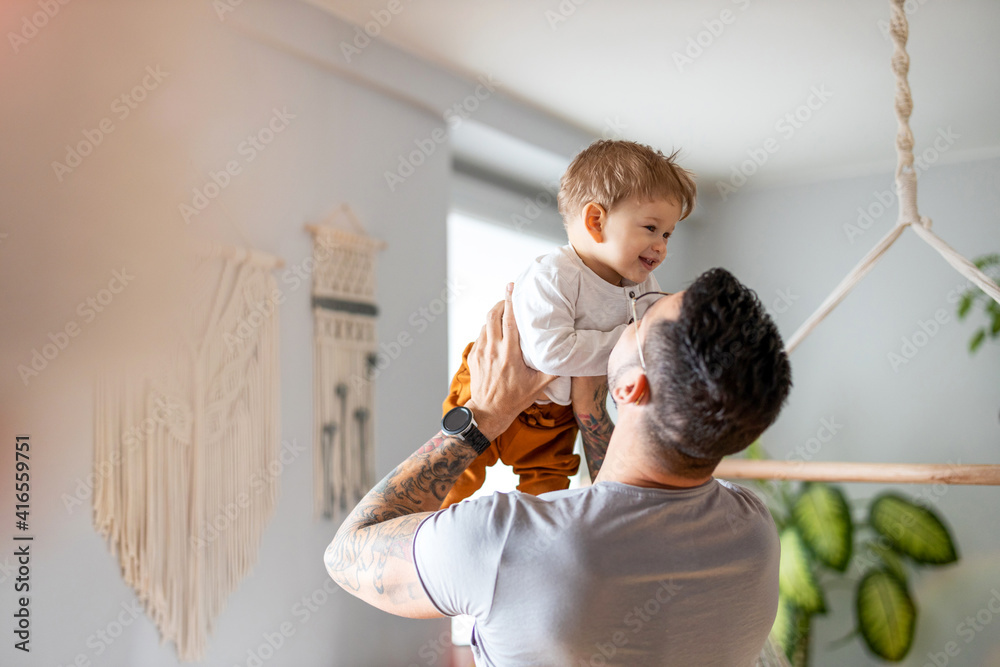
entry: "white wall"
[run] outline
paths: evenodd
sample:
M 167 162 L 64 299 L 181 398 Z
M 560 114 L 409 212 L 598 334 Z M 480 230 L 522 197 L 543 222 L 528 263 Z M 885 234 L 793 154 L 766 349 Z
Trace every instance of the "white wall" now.
M 446 319 L 437 317 L 423 332 L 415 321 L 446 289 L 445 224 L 452 184 L 445 144 L 392 193 L 383 174 L 444 123 L 439 113 L 476 86 L 404 58 L 376 41 L 348 66 L 338 46 L 355 31 L 326 14 L 295 3 L 243 2 L 220 19 L 210 3 L 68 3 L 25 43 L 1 47 L 0 260 L 0 438 L 32 434 L 32 584 L 33 642 L 30 656 L 0 646 L 0 664 L 65 665 L 81 654 L 99 665 L 177 665 L 173 647 L 159 645 L 154 625 L 141 616 L 99 657 L 90 636 L 116 619 L 120 604 L 134 598 L 90 523 L 89 502 L 66 508 L 63 494 L 73 494 L 92 467 L 92 399 L 88 372 L 106 348 L 138 347 L 172 325 L 176 250 L 185 233 L 270 251 L 294 267 L 309 255 L 309 239 L 303 228 L 346 200 L 374 234 L 390 242 L 379 263 L 380 339 L 388 341 L 407 331 L 415 341 L 378 377 L 377 474 L 382 475 L 435 430 L 447 380 Z M 997 462 L 998 355 L 991 345 L 972 358 L 964 351 L 972 326 L 956 323 L 948 293 L 963 281 L 933 252 L 908 233 L 864 282 L 792 357 L 795 386 L 789 406 L 765 438 L 772 455 L 782 457 L 815 435 L 825 417 L 844 425 L 816 456 L 817 460 Z M 447 623 L 394 619 L 337 591 L 305 624 L 290 610 L 327 581 L 320 557 L 336 526 L 312 518 L 310 452 L 285 467 L 277 513 L 264 534 L 258 564 L 218 619 L 204 664 L 246 664 L 247 652 L 284 621 L 293 621 L 296 633 L 267 665 L 423 665 L 434 661 L 434 642 Z M 682 224 L 658 277 L 666 289 L 677 289 L 706 267 L 723 264 L 760 292 L 787 337 L 891 223 L 895 211 L 884 214 L 863 237 L 851 245 L 841 228 L 890 183 L 887 176 L 738 194 L 724 204 L 704 197 L 695 218 Z M 959 565 L 918 575 L 914 585 L 921 611 L 918 641 L 908 665 L 956 640 L 962 653 L 951 665 L 1000 663 L 998 635 L 987 628 L 967 644 L 955 628 L 987 605 L 991 589 L 1000 587 L 994 489 L 952 487 L 939 497 L 928 487 L 911 487 L 905 492 L 929 494 L 954 529 L 963 559 Z M 969 256 L 1000 250 L 1000 161 L 934 167 L 921 177 L 921 209 L 950 244 Z M 311 445 L 311 323 L 307 287 L 281 281 L 282 438 Z M 77 303 L 99 291 L 123 264 L 137 279 L 26 387 L 15 369 L 77 314 Z M 238 152 L 238 143 L 264 126 L 277 106 L 296 117 L 188 227 L 177 208 Z M 513 114 L 510 99 L 487 99 L 476 118 L 563 154 L 580 147 L 580 134 L 528 113 Z M 941 307 L 952 317 L 911 362 L 894 372 L 885 358 Z M 51 164 L 107 116 L 115 128 L 81 165 L 58 181 Z M 112 101 L 143 80 L 147 65 L 170 73 L 125 119 L 116 115 Z M 816 651 L 851 624 L 850 599 L 834 597 L 835 614 L 818 625 Z M 39 5 L 19 0 L 0 9 L 0 32 L 18 31 Z M 12 557 L 0 558 L 0 618 L 12 619 Z M 11 453 L 0 456 L 0 508 L 12 516 Z M 817 664 L 867 664 L 853 645 L 819 657 Z M 870 497 L 875 487 L 852 485 L 853 496 Z M 515 199 L 509 214 L 522 213 L 524 201 Z
M 802 453 L 817 460 L 926 463 L 1000 463 L 1000 347 L 988 343 L 973 357 L 966 350 L 973 323 L 957 321 L 952 292 L 966 281 L 916 235 L 908 230 L 876 267 L 791 356 L 794 385 L 787 408 L 762 440 L 773 459 Z M 697 221 L 682 231 L 688 236 L 690 277 L 714 265 L 724 266 L 756 290 L 775 318 L 786 340 L 855 264 L 896 221 L 895 202 L 851 243 L 843 225 L 857 223 L 859 206 L 877 211 L 877 193 L 890 189 L 892 174 L 795 187 L 739 192 L 726 201 L 704 196 Z M 923 665 L 954 640 L 960 653 L 948 659 L 952 665 L 1000 664 L 1000 621 L 971 637 L 957 626 L 987 607 L 993 589 L 1000 590 L 1000 533 L 996 532 L 996 508 L 1000 493 L 995 487 L 900 486 L 893 489 L 926 499 L 946 518 L 958 543 L 961 559 L 957 565 L 925 569 L 911 581 L 919 608 L 917 641 L 905 665 Z M 933 229 L 957 250 L 970 258 L 1000 250 L 1000 159 L 971 163 L 933 166 L 919 177 L 919 211 L 934 220 Z M 833 613 L 817 623 L 813 648 L 816 665 L 875 664 L 856 643 L 828 652 L 827 643 L 848 633 L 854 624 L 853 595 L 831 595 Z M 888 353 L 900 354 L 904 337 L 912 339 L 940 308 L 947 319 L 907 363 L 893 367 Z M 833 437 L 817 451 L 815 439 L 824 419 L 839 425 Z M 867 500 L 884 488 L 876 485 L 846 485 L 851 497 Z M 714 189 L 711 184 L 701 183 L 702 193 Z
M 450 187 L 450 155 L 444 143 L 393 193 L 383 177 L 418 141 L 447 128 L 440 114 L 398 96 L 375 90 L 230 29 L 235 22 L 282 35 L 284 43 L 333 58 L 352 29 L 315 8 L 292 3 L 243 3 L 221 21 L 210 3 L 99 2 L 67 4 L 18 50 L 0 47 L 2 154 L 0 166 L 0 198 L 4 203 L 0 233 L 0 299 L 3 303 L 0 427 L 4 444 L 0 480 L 3 513 L 13 524 L 12 445 L 15 433 L 32 435 L 32 650 L 28 656 L 12 649 L 13 578 L 9 570 L 0 571 L 0 617 L 4 618 L 0 665 L 67 665 L 81 655 L 95 665 L 178 665 L 173 646 L 160 646 L 154 625 L 143 615 L 98 656 L 94 634 L 116 620 L 121 605 L 135 598 L 118 573 L 118 564 L 91 526 L 90 501 L 67 509 L 61 498 L 74 492 L 92 469 L 92 398 L 88 371 L 103 348 L 129 346 L 131 337 L 178 325 L 160 313 L 173 290 L 175 250 L 185 232 L 280 255 L 291 268 L 310 255 L 310 240 L 303 227 L 348 201 L 372 234 L 389 242 L 379 259 L 380 338 L 387 342 L 408 331 L 414 341 L 379 377 L 377 392 L 377 475 L 383 475 L 436 431 L 447 381 L 446 320 L 442 314 L 421 331 L 410 316 L 440 297 L 446 280 L 446 225 Z M 230 599 L 210 638 L 205 665 L 242 665 L 267 634 L 290 620 L 296 633 L 266 665 L 425 665 L 440 657 L 433 645 L 447 622 L 398 619 L 362 604 L 338 589 L 307 621 L 291 609 L 328 581 L 321 557 L 337 526 L 312 517 L 312 327 L 308 282 L 297 289 L 277 274 L 286 300 L 280 312 L 282 438 L 308 446 L 282 473 L 278 510 L 264 533 L 257 566 Z M 136 280 L 26 387 L 14 369 L 66 322 L 77 319 L 76 304 L 105 286 L 112 270 L 126 264 Z M 233 158 L 243 171 L 187 227 L 177 208 Z M 115 129 L 60 183 L 50 164 L 107 116 Z M 267 125 L 275 106 L 296 116 L 251 163 L 238 150 L 239 142 Z M 161 67 L 167 76 L 126 119 L 112 112 L 113 100 L 142 81 L 146 66 Z M 0 18 L 4 36 L 39 8 L 33 1 L 5 3 Z M 470 93 L 475 86 L 450 79 L 444 96 Z M 9 527 L 0 565 L 13 564 Z M 374 64 L 399 77 L 390 60 Z M 377 44 L 363 56 L 387 57 Z

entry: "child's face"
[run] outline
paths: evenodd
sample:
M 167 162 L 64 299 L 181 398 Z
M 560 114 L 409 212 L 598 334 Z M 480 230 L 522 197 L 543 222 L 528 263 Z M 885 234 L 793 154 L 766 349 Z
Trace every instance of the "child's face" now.
M 636 283 L 644 282 L 649 275 L 665 258 L 668 240 L 681 216 L 681 208 L 679 202 L 668 200 L 640 201 L 634 197 L 618 203 L 611 212 L 606 214 L 602 230 L 602 241 L 594 247 L 598 259 L 608 270 L 602 278 L 619 285 L 622 277 Z

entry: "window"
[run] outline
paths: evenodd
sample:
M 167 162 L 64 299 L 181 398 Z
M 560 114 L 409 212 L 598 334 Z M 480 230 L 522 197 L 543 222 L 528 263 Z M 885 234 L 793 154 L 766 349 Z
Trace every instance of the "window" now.
M 501 226 L 453 212 L 448 218 L 447 231 L 448 276 L 454 295 L 448 305 L 449 330 L 448 337 L 449 379 L 456 372 L 461 362 L 461 354 L 467 344 L 477 338 L 490 308 L 503 298 L 506 283 L 514 281 L 533 259 L 557 247 L 559 243 L 523 234 Z M 492 494 L 496 491 L 513 491 L 519 481 L 510 467 L 500 462 L 488 469 L 485 483 L 473 497 Z M 467 645 L 470 640 L 472 622 L 468 617 L 455 617 L 452 626 L 452 642 L 457 645 Z M 571 487 L 580 486 L 580 474 L 571 479 Z M 578 442 L 577 450 L 581 457 L 581 470 L 586 468 Z

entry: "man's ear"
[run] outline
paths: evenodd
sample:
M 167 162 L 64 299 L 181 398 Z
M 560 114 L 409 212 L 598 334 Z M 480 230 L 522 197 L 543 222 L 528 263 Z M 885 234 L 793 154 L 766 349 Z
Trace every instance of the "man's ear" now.
M 603 236 L 605 226 L 607 219 L 607 214 L 603 206 L 593 201 L 584 205 L 582 213 L 586 231 L 596 243 L 602 243 L 604 240 Z
M 648 381 L 645 374 L 637 367 L 628 372 L 617 384 L 612 390 L 612 396 L 616 405 L 629 404 L 629 403 L 638 404 L 648 393 Z

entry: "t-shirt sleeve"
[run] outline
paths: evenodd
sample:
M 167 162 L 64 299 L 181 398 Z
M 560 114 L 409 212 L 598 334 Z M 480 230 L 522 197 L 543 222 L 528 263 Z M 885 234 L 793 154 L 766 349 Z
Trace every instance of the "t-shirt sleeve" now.
M 511 499 L 508 494 L 496 493 L 492 496 L 463 501 L 429 516 L 418 526 L 413 542 L 413 556 L 418 578 L 431 601 L 442 614 L 449 616 L 466 614 L 483 620 L 491 611 L 500 561 L 512 521 Z
M 516 285 L 512 296 L 522 350 L 526 363 L 540 371 L 554 375 L 566 377 L 600 376 L 606 374 L 609 354 L 627 325 L 622 324 L 607 332 L 575 328 L 576 303 L 580 287 L 572 278 L 568 278 L 555 271 L 533 271 L 524 275 Z

